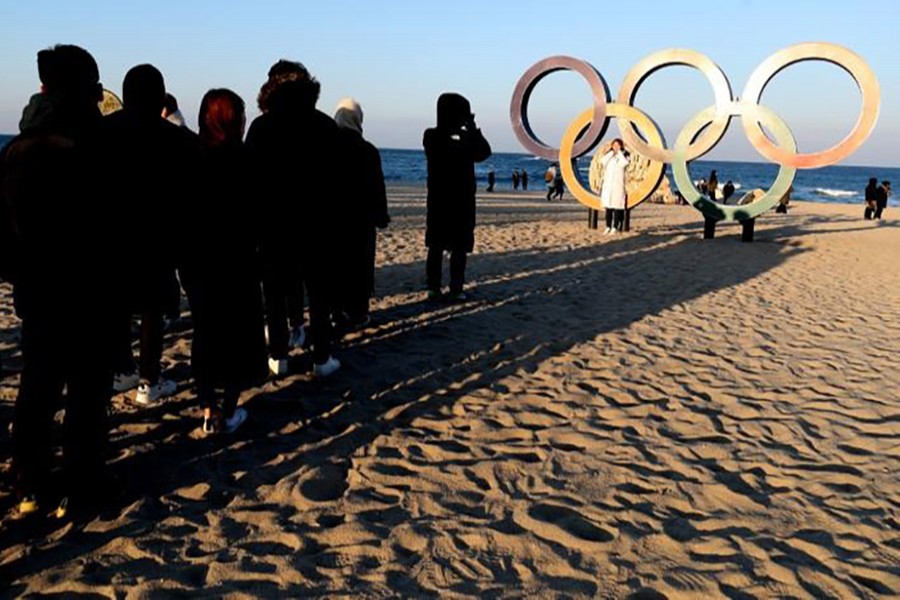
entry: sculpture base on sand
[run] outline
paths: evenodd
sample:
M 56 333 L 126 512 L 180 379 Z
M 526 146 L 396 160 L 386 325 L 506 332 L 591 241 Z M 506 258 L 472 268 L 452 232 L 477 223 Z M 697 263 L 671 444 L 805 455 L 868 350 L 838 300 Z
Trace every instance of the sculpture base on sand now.
M 741 221 L 742 229 L 742 242 L 754 242 L 755 218 L 752 218 Z M 714 239 L 715 235 L 716 227 L 718 220 L 709 217 L 705 217 L 704 222 L 704 230 L 703 239 Z

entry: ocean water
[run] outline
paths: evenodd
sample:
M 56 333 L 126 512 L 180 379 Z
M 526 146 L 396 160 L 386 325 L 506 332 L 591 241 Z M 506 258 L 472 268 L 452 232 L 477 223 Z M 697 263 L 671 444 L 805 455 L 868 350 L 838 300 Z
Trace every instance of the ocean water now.
M 870 177 L 891 181 L 895 190 L 900 183 L 900 168 L 838 166 L 809 170 L 798 170 L 794 183 L 793 199 L 838 203 L 861 204 L 864 198 L 864 189 Z M 710 161 L 698 160 L 691 164 L 691 174 L 695 180 L 708 176 L 712 169 L 717 170 L 720 184 L 730 180 L 734 183 L 739 197 L 742 192 L 756 188 L 768 189 L 777 176 L 778 166 L 770 163 Z M 519 153 L 495 153 L 490 159 L 475 166 L 480 188 L 486 187 L 487 173 L 493 168 L 496 178 L 495 190 L 512 190 L 511 174 L 515 168 L 529 173 L 529 189 L 544 189 L 543 176 L 550 163 L 546 160 Z M 380 149 L 384 172 L 387 183 L 410 184 L 425 184 L 427 175 L 424 151 L 418 150 Z M 586 158 L 579 161 L 579 169 L 586 182 L 590 159 Z M 900 206 L 900 195 L 890 197 L 889 206 Z M 0 147 L 6 144 L 12 136 L 0 135 Z M 671 171 L 667 170 L 671 181 Z

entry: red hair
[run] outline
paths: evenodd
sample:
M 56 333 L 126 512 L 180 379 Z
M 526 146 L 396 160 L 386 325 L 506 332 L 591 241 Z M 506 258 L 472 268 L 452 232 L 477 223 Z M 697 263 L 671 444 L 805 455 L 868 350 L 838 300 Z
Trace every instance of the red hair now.
M 243 139 L 245 123 L 245 105 L 242 99 L 233 91 L 226 89 L 212 89 L 205 94 L 201 103 L 199 118 L 199 136 L 202 144 L 207 147 L 240 143 Z

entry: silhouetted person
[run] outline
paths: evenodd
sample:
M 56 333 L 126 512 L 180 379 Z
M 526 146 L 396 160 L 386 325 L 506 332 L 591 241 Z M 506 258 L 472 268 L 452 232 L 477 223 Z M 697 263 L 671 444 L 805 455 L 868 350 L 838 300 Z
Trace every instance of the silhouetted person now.
M 188 253 L 181 273 L 190 302 L 193 322 L 191 366 L 204 416 L 202 432 L 208 434 L 234 432 L 247 418 L 246 410 L 237 406 L 241 392 L 264 381 L 267 375 L 266 352 L 258 247 L 263 215 L 253 201 L 248 159 L 242 141 L 246 122 L 244 103 L 238 95 L 228 89 L 212 89 L 202 99 L 199 116 L 199 137 L 204 152 L 198 172 L 198 192 L 188 212 Z
M 166 93 L 163 109 L 161 115 L 161 117 L 178 126 L 187 127 L 186 122 L 179 108 L 177 100 L 171 93 Z
M 97 64 L 90 54 L 78 46 L 62 45 L 38 53 L 38 64 L 42 87 L 41 98 L 33 98 L 23 115 L 20 134 L 0 151 L 0 227 L 12 252 L 4 256 L 2 275 L 13 283 L 16 314 L 21 320 L 22 375 L 13 415 L 12 458 L 19 512 L 22 516 L 39 513 L 58 491 L 70 509 L 87 508 L 110 491 L 104 468 L 108 426 L 107 411 L 111 393 L 112 314 L 116 313 L 116 271 L 107 228 L 111 216 L 102 196 L 98 170 L 102 162 L 96 148 L 101 118 L 98 105 L 102 95 Z M 63 476 L 60 489 L 51 485 L 53 437 L 50 429 L 66 388 L 63 445 Z
M 698 190 L 702 196 L 706 196 L 708 193 L 708 184 L 706 178 L 701 178 L 697 185 Z
M 724 186 L 722 191 L 723 197 L 723 204 L 727 204 L 728 199 L 733 196 L 735 191 L 735 187 L 732 181 L 728 180 Z
M 516 191 L 519 189 L 520 181 L 520 175 L 518 169 L 514 169 L 512 176 L 513 189 Z
M 563 198 L 564 190 L 564 185 L 563 176 L 560 168 L 557 166 L 554 176 L 553 183 L 553 198 L 560 200 L 564 199 Z
M 712 170 L 709 178 L 707 184 L 707 192 L 710 199 L 715 202 L 717 197 L 718 183 L 717 174 L 717 170 Z
M 882 183 L 879 187 L 876 193 L 876 209 L 873 218 L 877 220 L 881 220 L 883 212 L 887 206 L 888 199 L 891 192 L 890 181 L 882 181 Z
M 309 295 L 310 331 L 315 376 L 328 377 L 340 368 L 340 363 L 331 356 L 332 331 L 331 318 L 337 285 L 334 269 L 340 249 L 339 238 L 343 209 L 331 186 L 345 175 L 338 172 L 340 149 L 337 126 L 332 118 L 315 109 L 321 86 L 302 64 L 281 59 L 270 69 L 268 79 L 260 91 L 258 102 L 263 114 L 255 119 L 249 129 L 246 142 L 252 158 L 257 197 L 263 200 L 266 214 L 265 229 L 261 245 L 266 281 L 264 288 L 270 347 L 270 370 L 277 375 L 286 375 L 289 337 L 286 314 L 288 297 L 294 291 L 301 271 Z M 295 178 L 299 168 L 314 175 L 304 180 Z
M 152 405 L 175 392 L 176 383 L 161 377 L 164 316 L 172 313 L 180 302 L 181 291 L 176 275 L 180 234 L 185 233 L 183 223 L 174 217 L 193 197 L 199 147 L 196 135 L 161 118 L 166 93 L 163 75 L 153 65 L 145 64 L 130 68 L 123 81 L 123 109 L 104 118 L 104 143 L 109 147 L 109 158 L 105 160 L 104 170 L 110 180 L 108 189 L 116 190 L 118 209 L 128 224 L 128 229 L 118 232 L 120 248 L 127 248 L 131 262 L 121 275 L 122 289 L 130 307 L 121 318 L 121 343 L 117 357 L 115 391 L 124 391 L 138 385 L 135 402 L 142 405 Z M 140 316 L 140 357 L 136 377 L 131 349 L 130 322 L 132 314 Z M 161 170 L 160 165 L 177 164 L 179 169 Z
M 360 328 L 369 322 L 369 302 L 374 290 L 374 277 L 377 234 L 376 228 L 386 228 L 390 221 L 387 208 L 387 199 L 380 155 L 377 148 L 363 138 L 363 110 L 355 100 L 347 98 L 339 102 L 334 119 L 339 129 L 342 160 L 349 173 L 345 180 L 342 203 L 345 208 L 343 227 L 344 232 L 341 254 L 344 259 L 341 275 L 344 282 L 340 306 L 351 328 Z
M 558 169 L 556 163 L 552 163 L 545 173 L 544 178 L 547 188 L 547 193 L 546 198 L 549 203 L 552 199 L 552 197 L 556 190 L 556 178 Z
M 488 186 L 486 192 L 493 192 L 494 190 L 495 182 L 496 178 L 495 173 L 492 168 L 487 174 L 487 178 Z
M 873 215 L 877 209 L 878 191 L 878 179 L 873 177 L 869 179 L 868 185 L 865 189 L 865 201 L 866 207 L 864 213 L 864 220 L 871 220 Z
M 521 173 L 521 182 L 523 191 L 527 191 L 528 187 L 528 178 L 529 178 L 527 170 L 523 170 Z
M 477 127 L 468 100 L 459 94 L 445 93 L 437 100 L 437 127 L 425 130 L 423 141 L 427 162 L 427 226 L 426 230 L 428 295 L 430 299 L 440 298 L 442 291 L 442 264 L 444 251 L 450 251 L 450 297 L 455 300 L 466 299 L 463 291 L 467 253 L 473 251 L 476 210 L 475 192 L 476 186 L 474 163 L 486 160 L 491 154 L 490 145 Z

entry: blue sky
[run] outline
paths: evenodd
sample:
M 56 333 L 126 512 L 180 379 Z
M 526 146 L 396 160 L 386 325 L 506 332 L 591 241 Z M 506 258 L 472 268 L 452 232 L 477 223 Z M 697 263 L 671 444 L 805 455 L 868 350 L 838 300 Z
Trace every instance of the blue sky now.
M 380 147 L 420 148 L 422 130 L 434 122 L 434 102 L 441 91 L 459 91 L 471 99 L 478 121 L 497 151 L 519 151 L 508 121 L 510 93 L 523 71 L 537 60 L 553 54 L 568 54 L 590 61 L 602 72 L 614 96 L 630 66 L 653 51 L 682 46 L 707 54 L 724 69 L 737 95 L 755 67 L 776 50 L 802 41 L 828 41 L 848 46 L 867 60 L 881 81 L 882 112 L 874 135 L 846 164 L 900 166 L 900 41 L 896 35 L 900 5 L 892 0 L 762 0 L 590 2 L 378 0 L 281 1 L 248 3 L 227 0 L 172 2 L 58 0 L 15 2 L 0 3 L 0 132 L 15 133 L 22 106 L 37 87 L 35 51 L 54 43 L 76 43 L 90 50 L 98 60 L 104 85 L 118 93 L 127 68 L 147 61 L 163 70 L 169 90 L 178 97 L 190 123 L 195 123 L 200 97 L 210 87 L 231 87 L 252 106 L 270 64 L 282 57 L 303 61 L 322 83 L 321 109 L 330 114 L 339 98 L 353 95 L 366 109 L 366 135 Z M 851 78 L 836 66 L 804 62 L 777 75 L 762 100 L 780 114 L 792 129 L 802 151 L 819 150 L 840 140 L 856 121 L 861 98 Z M 635 103 L 658 121 L 670 143 L 690 116 L 713 101 L 712 90 L 701 75 L 683 66 L 655 73 L 642 88 Z M 533 122 L 547 142 L 557 140 L 571 119 L 590 104 L 588 88 L 575 74 L 553 74 L 536 90 L 531 112 Z M 759 159 L 744 138 L 739 123 L 734 121 L 722 144 L 706 157 L 721 160 Z

